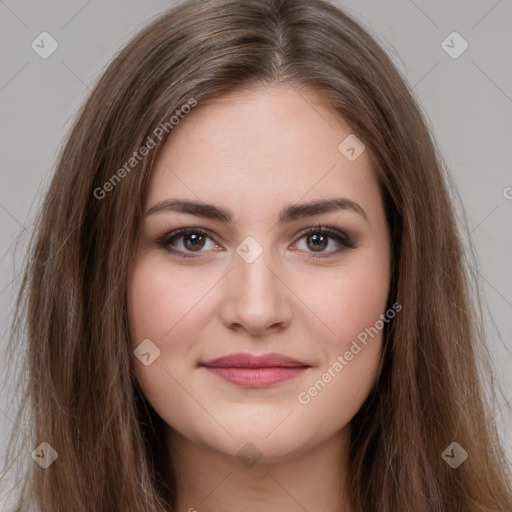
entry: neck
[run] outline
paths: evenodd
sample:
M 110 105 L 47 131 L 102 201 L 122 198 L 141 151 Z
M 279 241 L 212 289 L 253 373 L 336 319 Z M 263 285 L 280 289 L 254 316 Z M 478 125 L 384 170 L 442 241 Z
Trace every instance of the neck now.
M 252 512 L 264 510 L 268 512 L 305 512 L 351 512 L 346 491 L 347 460 L 350 437 L 350 427 L 347 427 L 321 444 L 280 461 L 266 461 L 264 457 L 254 465 L 244 464 L 239 458 L 216 451 L 211 448 L 197 445 L 171 428 L 168 435 L 172 463 L 175 469 L 177 485 L 177 512 L 219 512 L 237 510 Z

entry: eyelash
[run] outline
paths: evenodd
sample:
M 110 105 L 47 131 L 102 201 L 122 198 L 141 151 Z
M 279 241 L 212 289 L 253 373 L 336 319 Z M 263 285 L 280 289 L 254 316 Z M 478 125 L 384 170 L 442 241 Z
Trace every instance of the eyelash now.
M 339 231 L 325 226 L 318 225 L 317 227 L 311 227 L 302 232 L 299 240 L 309 235 L 316 234 L 326 235 L 331 238 L 337 241 L 342 247 L 333 251 L 328 252 L 324 254 L 311 252 L 309 257 L 314 258 L 327 258 L 338 254 L 346 250 L 356 248 L 350 237 Z M 199 234 L 207 237 L 217 244 L 212 236 L 208 231 L 201 228 L 181 228 L 170 232 L 166 232 L 157 239 L 157 244 L 161 247 L 171 252 L 179 257 L 186 258 L 198 258 L 201 251 L 198 251 L 198 256 L 182 252 L 171 247 L 171 243 L 185 235 L 194 234 Z

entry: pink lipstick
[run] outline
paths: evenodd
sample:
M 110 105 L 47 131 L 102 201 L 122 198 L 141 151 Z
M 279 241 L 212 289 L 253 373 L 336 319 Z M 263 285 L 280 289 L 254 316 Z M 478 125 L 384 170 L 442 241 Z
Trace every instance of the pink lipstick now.
M 269 386 L 291 379 L 310 367 L 304 363 L 295 360 L 283 355 L 275 353 L 271 353 L 260 355 L 254 355 L 246 353 L 236 353 L 200 363 L 200 366 L 204 367 L 209 371 L 227 381 L 236 385 L 255 388 Z

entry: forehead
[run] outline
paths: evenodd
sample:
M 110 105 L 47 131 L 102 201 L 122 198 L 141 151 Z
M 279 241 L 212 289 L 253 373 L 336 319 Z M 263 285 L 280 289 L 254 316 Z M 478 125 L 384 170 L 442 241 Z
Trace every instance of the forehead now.
M 174 128 L 161 150 L 154 167 L 148 202 L 158 202 L 171 196 L 191 198 L 208 202 L 228 202 L 234 210 L 260 209 L 264 205 L 298 202 L 301 198 L 312 200 L 318 197 L 341 195 L 367 203 L 378 200 L 379 192 L 366 150 L 352 162 L 339 151 L 339 144 L 354 132 L 349 124 L 325 102 L 323 98 L 313 90 L 298 89 L 289 85 L 267 86 L 255 86 L 232 92 L 195 108 Z

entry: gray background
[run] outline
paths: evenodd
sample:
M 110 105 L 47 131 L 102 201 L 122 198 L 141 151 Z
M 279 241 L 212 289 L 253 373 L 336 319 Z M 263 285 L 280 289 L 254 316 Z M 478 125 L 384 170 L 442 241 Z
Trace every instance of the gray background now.
M 439 147 L 454 179 L 469 221 L 469 230 L 479 258 L 478 273 L 492 318 L 488 319 L 491 335 L 491 345 L 497 376 L 504 390 L 497 415 L 510 460 L 512 456 L 512 415 L 507 405 L 512 399 L 512 270 L 510 265 L 512 204 L 512 177 L 510 157 L 512 126 L 512 0 L 439 1 L 411 0 L 368 1 L 344 0 L 337 2 L 364 25 L 385 48 L 404 75 L 421 104 Z M 4 359 L 15 291 L 19 281 L 20 263 L 36 210 L 53 169 L 57 151 L 76 111 L 93 83 L 119 48 L 137 31 L 174 2 L 160 0 L 132 1 L 36 0 L 0 0 L 0 84 L 1 176 L 0 199 L 0 318 L 2 329 L 0 356 Z M 11 428 L 14 411 L 6 402 L 16 391 L 8 388 L 0 389 L 0 451 L 6 450 L 6 430 Z M 446 53 L 440 44 L 455 30 L 469 43 L 468 49 L 455 60 Z M 45 30 L 58 42 L 58 48 L 48 59 L 42 59 L 30 45 Z

